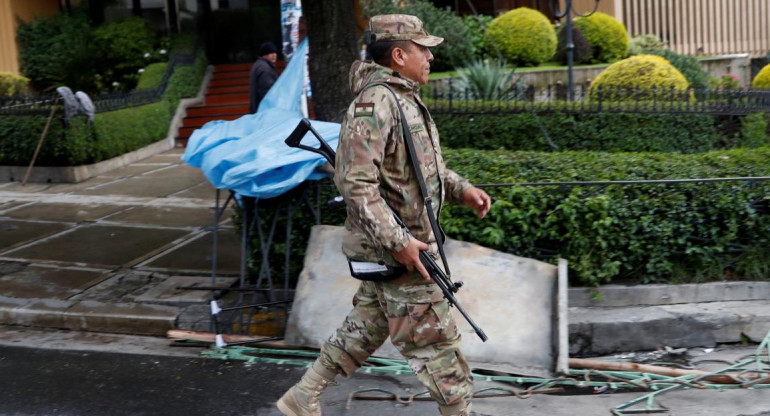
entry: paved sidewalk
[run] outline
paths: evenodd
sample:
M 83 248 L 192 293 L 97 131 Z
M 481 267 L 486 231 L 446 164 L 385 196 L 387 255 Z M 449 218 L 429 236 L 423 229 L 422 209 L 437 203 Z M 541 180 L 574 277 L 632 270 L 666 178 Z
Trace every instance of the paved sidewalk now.
M 197 169 L 184 164 L 180 159 L 183 149 L 173 149 L 77 184 L 0 183 L 0 324 L 8 324 L 69 329 L 164 336 L 167 330 L 178 326 L 180 318 L 188 307 L 205 303 L 209 295 L 207 291 L 177 291 L 178 286 L 211 285 L 212 229 L 215 218 L 216 191 Z M 217 284 L 225 285 L 238 275 L 240 249 L 228 212 L 223 215 L 220 223 Z

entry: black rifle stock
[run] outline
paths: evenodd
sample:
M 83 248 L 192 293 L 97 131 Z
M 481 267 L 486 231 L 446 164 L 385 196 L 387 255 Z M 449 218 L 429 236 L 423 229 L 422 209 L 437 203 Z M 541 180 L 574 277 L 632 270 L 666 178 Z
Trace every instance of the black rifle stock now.
M 456 307 L 457 309 L 471 326 L 482 341 L 489 339 L 482 329 L 476 325 L 476 324 L 459 303 L 454 295 L 462 285 L 462 282 L 453 283 L 430 255 L 425 251 L 420 251 L 419 257 L 421 262 L 430 276 L 439 287 L 450 305 Z M 295 129 L 285 141 L 288 146 L 310 151 L 324 156 L 329 163 L 334 167 L 335 165 L 335 152 L 328 145 L 307 119 L 303 118 Z M 306 146 L 300 143 L 302 139 L 308 131 L 312 132 L 319 142 L 319 147 Z M 397 222 L 409 235 L 413 237 L 412 233 L 397 213 L 391 206 L 391 210 Z

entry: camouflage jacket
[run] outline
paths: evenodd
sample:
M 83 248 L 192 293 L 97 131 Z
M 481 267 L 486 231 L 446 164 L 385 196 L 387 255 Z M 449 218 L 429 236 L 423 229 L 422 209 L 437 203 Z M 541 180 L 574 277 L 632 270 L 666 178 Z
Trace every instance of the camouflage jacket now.
M 453 202 L 461 202 L 464 190 L 471 186 L 468 181 L 445 167 L 440 148 L 438 132 L 428 110 L 417 94 L 420 85 L 412 81 L 395 75 L 392 70 L 371 62 L 355 61 L 351 67 L 350 88 L 357 97 L 351 104 L 342 123 L 336 156 L 335 183 L 346 203 L 347 209 L 346 228 L 348 232 L 343 241 L 343 252 L 348 258 L 365 261 L 382 261 L 390 265 L 398 265 L 390 253 L 402 250 L 409 243 L 408 235 L 396 222 L 388 205 L 396 211 L 417 239 L 429 244 L 434 255 L 437 249 L 418 181 L 409 157 L 394 96 L 387 88 L 375 83 L 386 83 L 396 92 L 407 121 L 435 214 L 438 219 L 445 198 Z

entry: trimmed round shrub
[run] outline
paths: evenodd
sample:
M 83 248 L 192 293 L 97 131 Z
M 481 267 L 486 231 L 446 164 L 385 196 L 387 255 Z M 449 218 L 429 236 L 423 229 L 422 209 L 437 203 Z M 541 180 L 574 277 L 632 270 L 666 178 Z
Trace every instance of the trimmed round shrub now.
M 507 12 L 494 19 L 487 29 L 490 39 L 502 54 L 505 61 L 521 66 L 536 66 L 552 58 L 556 52 L 557 40 L 555 31 L 545 15 L 536 10 L 524 7 L 520 7 Z
M 770 64 L 768 64 L 760 71 L 754 79 L 751 86 L 755 89 L 766 89 L 770 90 Z
M 593 53 L 593 62 L 598 63 L 604 63 L 613 62 L 624 58 L 628 55 L 629 40 L 626 28 L 624 25 L 613 17 L 604 13 L 597 12 L 589 16 L 577 18 L 574 23 L 577 28 L 579 28 L 592 47 Z
M 665 58 L 655 55 L 637 55 L 612 64 L 598 75 L 590 87 L 588 96 L 592 99 L 618 100 L 633 99 L 644 99 L 652 97 L 656 89 L 659 93 L 657 99 L 661 99 L 672 96 L 669 93 L 672 89 L 676 91 L 686 90 L 689 85 L 687 79 L 670 63 Z M 683 97 L 679 96 L 671 98 L 680 99 Z
M 649 54 L 663 57 L 667 60 L 678 70 L 679 70 L 689 83 L 691 88 L 699 90 L 708 88 L 708 74 L 702 67 L 699 61 L 694 57 L 679 54 L 671 50 L 666 49 L 662 50 L 658 50 L 648 51 Z
M 583 64 L 590 63 L 592 58 L 592 49 L 590 44 L 586 39 L 578 28 L 574 27 L 572 29 L 572 41 L 574 46 L 573 53 L 573 64 Z M 567 33 L 566 26 L 562 26 L 558 35 L 558 44 L 555 59 L 557 62 L 563 65 L 567 65 L 568 62 L 566 45 L 567 43 Z

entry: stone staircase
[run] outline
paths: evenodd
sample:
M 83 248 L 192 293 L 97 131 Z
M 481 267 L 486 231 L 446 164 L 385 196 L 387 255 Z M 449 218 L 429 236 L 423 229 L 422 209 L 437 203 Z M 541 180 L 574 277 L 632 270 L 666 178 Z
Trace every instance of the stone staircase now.
M 211 120 L 234 120 L 249 113 L 249 73 L 252 63 L 241 63 L 239 64 L 224 64 L 215 66 L 212 76 L 207 86 L 204 103 L 187 108 L 185 117 L 176 137 L 176 147 L 185 147 L 192 132 Z M 276 69 L 279 75 L 285 67 L 285 62 L 279 60 L 276 64 Z

